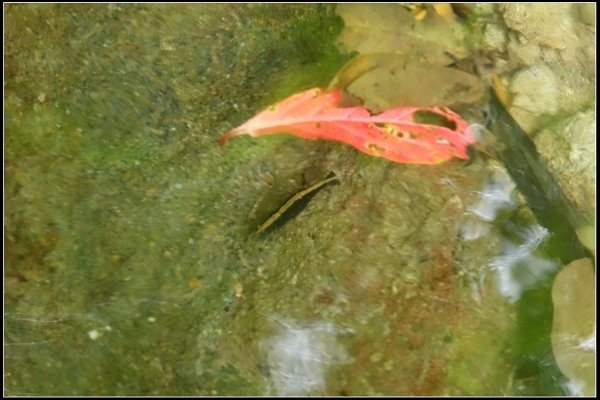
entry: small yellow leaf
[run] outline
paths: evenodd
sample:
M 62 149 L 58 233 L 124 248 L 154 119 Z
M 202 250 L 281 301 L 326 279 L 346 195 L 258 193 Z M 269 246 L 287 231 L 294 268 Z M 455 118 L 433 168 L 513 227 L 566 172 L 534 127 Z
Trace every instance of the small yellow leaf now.
M 433 7 L 436 13 L 441 17 L 448 22 L 452 22 L 454 19 L 454 13 L 451 4 L 447 3 L 434 3 Z
M 424 8 L 417 8 L 411 12 L 416 21 L 422 21 L 427 15 L 427 9 L 423 7 Z

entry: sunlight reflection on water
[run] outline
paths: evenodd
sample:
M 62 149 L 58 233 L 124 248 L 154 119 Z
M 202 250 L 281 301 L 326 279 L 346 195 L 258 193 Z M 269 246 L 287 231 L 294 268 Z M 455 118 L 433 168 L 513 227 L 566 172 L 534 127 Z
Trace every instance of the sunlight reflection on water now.
M 506 240 L 503 244 L 503 254 L 497 257 L 493 258 L 489 265 L 493 269 L 497 272 L 499 288 L 500 292 L 506 297 L 513 301 L 517 300 L 520 296 L 524 289 L 536 285 L 558 266 L 556 262 L 537 256 L 533 254 L 539 245 L 548 235 L 548 230 L 539 225 L 532 225 L 522 232 L 524 243 L 517 245 Z
M 502 243 L 502 254 L 491 259 L 489 267 L 497 273 L 499 291 L 506 297 L 512 301 L 516 301 L 525 289 L 538 283 L 558 266 L 555 262 L 541 257 L 534 254 L 537 248 L 549 235 L 548 230 L 541 225 L 533 224 L 516 233 L 523 241 L 519 243 L 504 239 Z M 514 210 L 517 205 L 515 194 L 516 185 L 504 168 L 495 168 L 484 187 L 479 193 L 478 201 L 469 209 L 469 215 L 464 221 L 461 228 L 461 239 L 468 241 L 475 240 L 489 233 L 494 221 L 502 210 Z
M 268 339 L 267 345 L 271 382 L 277 395 L 285 396 L 294 395 L 306 395 L 310 393 L 324 393 L 327 369 L 332 365 L 349 362 L 349 358 L 344 348 L 337 341 L 337 335 L 343 333 L 349 333 L 349 331 L 336 327 L 329 322 L 318 321 L 299 326 L 295 323 L 285 321 L 269 316 L 280 324 L 280 329 Z

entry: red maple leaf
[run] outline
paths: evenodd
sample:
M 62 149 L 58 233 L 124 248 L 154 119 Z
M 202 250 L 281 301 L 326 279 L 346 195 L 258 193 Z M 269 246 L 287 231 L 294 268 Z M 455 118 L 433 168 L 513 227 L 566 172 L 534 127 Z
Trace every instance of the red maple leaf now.
M 293 95 L 268 108 L 238 127 L 224 134 L 220 140 L 221 146 L 234 137 L 246 134 L 254 137 L 278 133 L 289 133 L 305 139 L 326 139 L 346 143 L 369 155 L 385 158 L 400 163 L 435 164 L 445 161 L 453 157 L 468 159 L 467 146 L 475 142 L 475 137 L 469 129 L 469 124 L 457 114 L 446 107 L 404 107 L 392 109 L 373 115 L 365 107 L 339 107 L 342 94 L 340 89 L 328 92 L 320 88 L 314 88 Z M 433 113 L 444 120 L 443 126 L 413 121 L 415 116 L 419 112 Z

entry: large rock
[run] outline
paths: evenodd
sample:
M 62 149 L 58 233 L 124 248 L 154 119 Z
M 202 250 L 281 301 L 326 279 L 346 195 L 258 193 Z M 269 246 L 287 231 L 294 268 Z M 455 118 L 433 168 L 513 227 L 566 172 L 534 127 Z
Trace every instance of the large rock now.
M 575 5 L 569 4 L 536 5 L 532 4 L 509 4 L 501 7 L 505 24 L 511 32 L 507 46 L 509 56 L 520 65 L 513 76 L 510 89 L 518 94 L 510 111 L 522 126 L 530 132 L 540 127 L 543 117 L 552 116 L 558 112 L 574 112 L 589 106 L 593 101 L 595 94 L 595 61 L 594 28 L 582 22 Z
M 596 347 L 595 311 L 595 285 L 596 277 L 591 259 L 586 258 L 576 260 L 565 266 L 556 277 L 552 292 L 552 297 L 554 308 L 553 328 L 551 337 L 554 356 L 560 369 L 569 379 L 567 387 L 571 394 L 579 396 L 594 396 L 596 389 L 595 378 L 596 361 L 595 363 Z
M 571 201 L 586 214 L 591 222 L 595 216 L 596 178 L 595 168 L 596 164 L 596 120 L 594 111 L 585 111 L 577 114 L 556 124 L 542 130 L 535 138 L 536 145 L 545 162 Z

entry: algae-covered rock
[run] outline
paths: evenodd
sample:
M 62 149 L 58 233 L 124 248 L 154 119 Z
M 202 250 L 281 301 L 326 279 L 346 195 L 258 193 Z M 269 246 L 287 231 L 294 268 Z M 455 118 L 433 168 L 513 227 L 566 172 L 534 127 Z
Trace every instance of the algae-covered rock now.
M 479 256 L 496 248 L 485 238 L 473 247 L 490 246 L 478 253 L 463 248 L 458 234 L 470 191 L 456 191 L 453 187 L 473 188 L 481 182 L 478 169 L 464 168 L 458 161 L 432 167 L 398 165 L 360 155 L 344 147 L 328 144 L 336 149 L 329 152 L 316 152 L 323 144 L 289 142 L 263 160 L 273 167 L 275 182 L 286 182 L 276 176 L 290 176 L 290 172 L 321 166 L 323 175 L 334 169 L 341 182 L 320 191 L 300 214 L 277 229 L 239 244 L 240 263 L 246 267 L 240 277 L 245 293 L 233 304 L 224 324 L 230 333 L 221 337 L 218 351 L 223 357 L 211 367 L 229 366 L 240 370 L 252 380 L 264 380 L 273 394 L 380 394 L 429 394 L 494 393 L 494 387 L 506 380 L 510 370 L 503 357 L 504 339 L 509 331 L 509 311 L 491 281 L 475 289 L 472 282 L 481 267 Z M 313 155 L 313 160 L 299 160 L 296 152 Z M 315 362 L 322 362 L 327 368 L 309 368 Z M 491 368 L 480 368 L 482 356 Z M 305 383 L 292 386 L 294 376 Z M 250 337 L 235 332 L 253 332 Z M 273 191 L 272 185 L 265 185 L 266 190 Z M 454 272 L 459 264 L 462 274 Z
M 219 318 L 242 291 L 236 272 L 238 255 L 225 247 L 240 239 L 239 233 L 256 197 L 253 188 L 262 177 L 259 167 L 248 181 L 237 180 L 253 151 L 270 147 L 269 143 L 231 149 L 224 155 L 217 143 L 219 135 L 261 108 L 271 87 L 279 82 L 283 71 L 309 66 L 326 56 L 335 61 L 334 39 L 341 25 L 331 6 L 195 5 L 64 4 L 60 5 L 11 5 L 6 8 L 5 152 L 6 192 L 5 250 L 6 290 L 6 393 L 12 395 L 209 395 L 214 393 L 261 394 L 262 388 L 233 369 L 202 369 L 214 356 L 214 345 L 223 329 Z M 335 65 L 323 83 L 333 76 Z
M 5 386 L 10 395 L 263 395 L 267 394 L 390 395 L 479 395 L 504 393 L 514 368 L 506 356 L 513 315 L 486 272 L 486 264 L 497 252 L 498 234 L 491 227 L 488 234 L 466 243 L 459 236 L 463 218 L 488 172 L 480 159 L 469 164 L 456 159 L 437 166 L 400 165 L 362 155 L 345 146 L 280 136 L 253 141 L 241 139 L 223 149 L 216 144 L 220 135 L 272 102 L 274 93 L 284 96 L 309 86 L 325 86 L 345 59 L 333 46 L 342 23 L 330 5 L 9 5 L 6 14 L 6 123 Z M 410 50 L 422 50 L 423 59 L 445 58 L 444 51 L 461 54 L 462 43 L 454 47 L 462 29 L 424 20 L 425 31 L 431 28 L 435 41 L 409 38 Z M 256 228 L 288 199 L 333 172 L 340 180 L 317 191 L 293 216 L 257 236 Z M 385 16 L 384 7 L 370 20 Z

